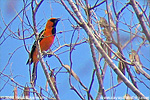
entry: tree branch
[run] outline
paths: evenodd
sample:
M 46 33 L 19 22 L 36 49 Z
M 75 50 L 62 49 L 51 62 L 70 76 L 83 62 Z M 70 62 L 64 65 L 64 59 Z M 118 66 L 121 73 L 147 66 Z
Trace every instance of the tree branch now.
M 144 99 L 146 98 L 136 87 L 132 85 L 132 84 L 122 73 L 118 68 L 113 62 L 111 59 L 106 53 L 100 45 L 98 41 L 95 37 L 94 34 L 87 24 L 84 20 L 81 14 L 78 10 L 76 6 L 73 2 L 72 0 L 68 0 L 69 3 L 74 12 L 82 24 L 81 28 L 82 26 L 83 28 L 86 32 L 89 37 L 91 37 L 91 39 L 95 45 L 97 49 L 102 55 L 105 59 L 106 61 L 109 65 L 115 72 L 116 74 L 120 76 L 120 77 L 127 86 L 139 97 L 143 98 Z
M 140 12 L 138 8 L 135 0 L 130 0 L 130 4 L 131 4 L 137 16 L 143 30 L 143 32 L 148 40 L 150 44 L 150 34 L 144 22 L 143 16 Z
M 42 57 L 41 49 L 40 48 L 40 44 L 38 40 L 39 37 L 38 36 L 37 28 L 36 27 L 36 23 L 35 16 L 37 11 L 39 7 L 37 6 L 40 6 L 42 4 L 43 0 L 41 0 L 39 4 L 37 5 L 35 9 L 34 10 L 33 1 L 35 0 L 32 0 L 31 6 L 32 10 L 33 25 L 34 27 L 34 33 L 36 37 L 36 41 L 37 39 L 36 43 L 38 51 L 39 56 L 39 60 L 43 69 L 47 80 L 52 91 L 54 95 L 57 100 L 60 100 L 57 92 L 54 86 L 49 74 L 44 61 Z

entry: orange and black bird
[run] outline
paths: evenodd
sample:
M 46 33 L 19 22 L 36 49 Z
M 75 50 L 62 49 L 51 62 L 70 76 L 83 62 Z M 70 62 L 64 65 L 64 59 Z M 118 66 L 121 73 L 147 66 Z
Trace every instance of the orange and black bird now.
M 56 33 L 56 26 L 58 22 L 60 19 L 61 18 L 52 18 L 48 20 L 45 28 L 39 35 L 39 39 L 38 39 L 39 41 L 41 52 L 47 51 L 51 46 L 53 44 Z M 32 79 L 32 83 L 33 81 L 34 85 L 37 77 L 37 65 L 39 61 L 38 54 L 38 50 L 36 45 L 36 41 L 35 41 L 32 47 L 31 52 L 29 56 L 29 58 L 26 64 L 27 64 L 31 65 L 33 62 L 34 66 L 33 64 Z

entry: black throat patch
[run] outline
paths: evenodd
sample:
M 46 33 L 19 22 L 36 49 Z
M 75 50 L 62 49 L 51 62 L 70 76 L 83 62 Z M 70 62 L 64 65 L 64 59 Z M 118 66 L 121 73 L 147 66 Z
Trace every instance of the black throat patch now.
M 55 37 L 56 33 L 56 29 L 57 28 L 53 27 L 52 32 L 52 33 Z

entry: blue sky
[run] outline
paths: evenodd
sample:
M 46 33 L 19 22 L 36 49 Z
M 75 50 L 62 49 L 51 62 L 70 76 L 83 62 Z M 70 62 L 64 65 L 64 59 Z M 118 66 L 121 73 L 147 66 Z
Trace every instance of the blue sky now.
M 25 64 L 28 58 L 28 54 L 23 45 L 23 40 L 15 39 L 10 31 L 6 30 L 4 36 L 0 41 L 1 42 L 9 35 L 10 35 L 2 45 L 0 45 L 0 71 L 2 71 L 6 65 L 6 68 L 3 73 L 10 76 L 14 78 L 15 81 L 24 86 L 26 85 L 30 85 L 29 74 L 29 66 Z M 51 48 L 52 50 L 56 50 L 59 45 L 58 38 L 60 45 L 66 44 L 70 44 L 72 35 L 73 33 L 71 25 L 68 19 L 75 25 L 76 25 L 75 21 L 71 17 L 65 9 L 59 4 L 49 0 L 45 0 L 40 7 L 36 16 L 36 20 L 38 24 L 39 33 L 45 26 L 46 21 L 50 18 L 53 17 L 61 18 L 62 20 L 58 23 L 57 28 L 57 32 L 64 31 L 56 36 L 54 43 Z M 76 46 L 72 54 L 73 69 L 80 78 L 86 87 L 89 87 L 91 80 L 94 67 L 92 60 L 89 44 L 87 43 Z M 0 11 L 1 15 L 0 20 L 0 32 L 1 34 L 6 26 L 3 24 L 2 15 L 7 25 L 16 15 L 16 12 L 18 12 L 22 9 L 23 3 L 21 0 L 0 0 Z M 67 74 L 65 69 L 63 68 L 59 74 L 58 72 L 57 79 L 57 84 L 59 91 L 60 98 L 63 100 L 75 98 L 73 99 L 79 99 L 76 93 L 70 89 L 68 77 L 70 76 Z M 1 83 L 0 90 L 8 79 L 8 83 L 0 93 L 0 96 L 13 96 L 13 89 L 16 85 L 12 82 L 6 77 L 0 75 L 0 85 Z M 104 88 L 109 89 L 111 85 L 111 78 L 113 77 L 114 86 L 117 82 L 117 77 L 113 70 L 108 67 L 105 78 L 104 83 Z M 39 86 L 45 89 L 46 79 L 42 68 L 39 62 L 38 67 L 38 73 L 37 77 L 38 77 L 36 84 L 37 84 L 36 88 L 39 92 L 40 89 Z M 142 47 L 139 53 L 144 55 L 146 57 L 140 56 L 143 65 L 149 68 L 150 62 L 144 58 L 150 59 L 150 46 L 146 45 L 145 47 Z M 56 52 L 64 64 L 70 65 L 69 56 L 69 52 L 61 53 L 69 49 L 69 47 L 64 47 L 57 52 Z M 56 68 L 56 72 L 61 66 L 59 62 L 55 57 L 45 58 L 44 57 L 44 61 L 47 61 L 51 68 Z M 114 89 L 116 96 L 124 96 L 128 88 L 123 83 Z M 9 27 L 11 30 L 17 34 L 18 28 L 21 30 L 21 22 L 18 16 L 14 21 Z M 73 40 L 74 44 L 79 35 L 78 42 L 88 37 L 82 28 L 80 31 L 76 31 Z M 98 87 L 97 77 L 95 76 L 93 87 L 91 91 L 92 96 L 95 98 L 97 93 Z M 150 96 L 150 90 L 146 89 L 145 85 L 138 83 L 139 88 L 142 93 L 146 96 Z M 86 95 L 79 83 L 72 77 L 72 83 L 77 89 L 82 91 L 83 95 Z M 26 43 L 28 50 L 31 50 L 31 47 L 35 39 L 34 35 L 32 38 L 26 40 Z M 101 17 L 105 17 L 105 13 L 103 9 L 104 5 L 102 5 L 100 9 L 96 9 Z M 31 35 L 33 31 L 29 26 L 25 25 L 27 30 L 25 33 L 26 37 Z M 128 59 L 128 54 L 131 50 L 131 46 L 129 44 L 124 50 L 124 54 Z M 133 47 L 136 51 L 138 45 L 142 42 L 138 39 L 133 41 Z M 31 10 L 30 6 L 26 8 L 29 19 L 32 24 L 32 19 Z M 126 9 L 124 15 L 126 19 L 127 23 L 130 23 L 129 19 L 131 18 L 131 14 L 129 15 Z M 122 39 L 129 39 L 129 34 L 123 33 L 125 32 L 120 31 Z M 18 96 L 22 96 L 23 92 L 19 87 L 18 90 Z M 112 90 L 107 92 L 107 96 L 112 96 Z M 130 95 L 135 96 L 135 95 L 129 88 L 128 90 Z M 128 30 L 128 27 L 122 26 L 120 23 L 120 28 Z M 133 23 L 138 21 L 134 15 L 134 19 Z M 146 84 L 150 85 L 149 81 L 145 80 Z M 103 67 L 104 58 L 101 63 Z M 139 77 L 144 77 L 141 75 L 136 75 Z M 120 6 L 118 2 L 118 10 Z M 52 93 L 49 88 L 50 95 Z M 22 12 L 20 16 L 22 19 Z M 132 66 L 131 68 L 133 71 L 134 69 Z M 111 76 L 111 71 L 112 73 L 113 76 Z M 129 76 L 126 74 L 127 78 Z M 21 34 L 22 37 L 22 31 Z M 116 50 L 116 48 L 113 49 Z M 123 17 L 122 20 L 123 22 Z

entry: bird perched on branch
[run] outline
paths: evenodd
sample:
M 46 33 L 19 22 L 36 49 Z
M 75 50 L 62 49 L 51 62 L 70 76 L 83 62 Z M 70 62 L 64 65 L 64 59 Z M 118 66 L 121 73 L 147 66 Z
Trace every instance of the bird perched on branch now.
M 39 41 L 41 52 L 47 51 L 51 46 L 53 44 L 56 33 L 56 26 L 58 22 L 60 19 L 61 18 L 52 18 L 48 20 L 45 28 L 39 35 L 39 39 L 38 39 Z M 36 41 L 35 41 L 32 47 L 31 52 L 29 56 L 29 58 L 26 64 L 27 64 L 31 65 L 33 62 L 34 66 L 33 64 L 32 78 L 32 81 L 35 85 L 35 83 L 37 76 L 37 65 L 39 61 L 38 54 L 37 44 Z

